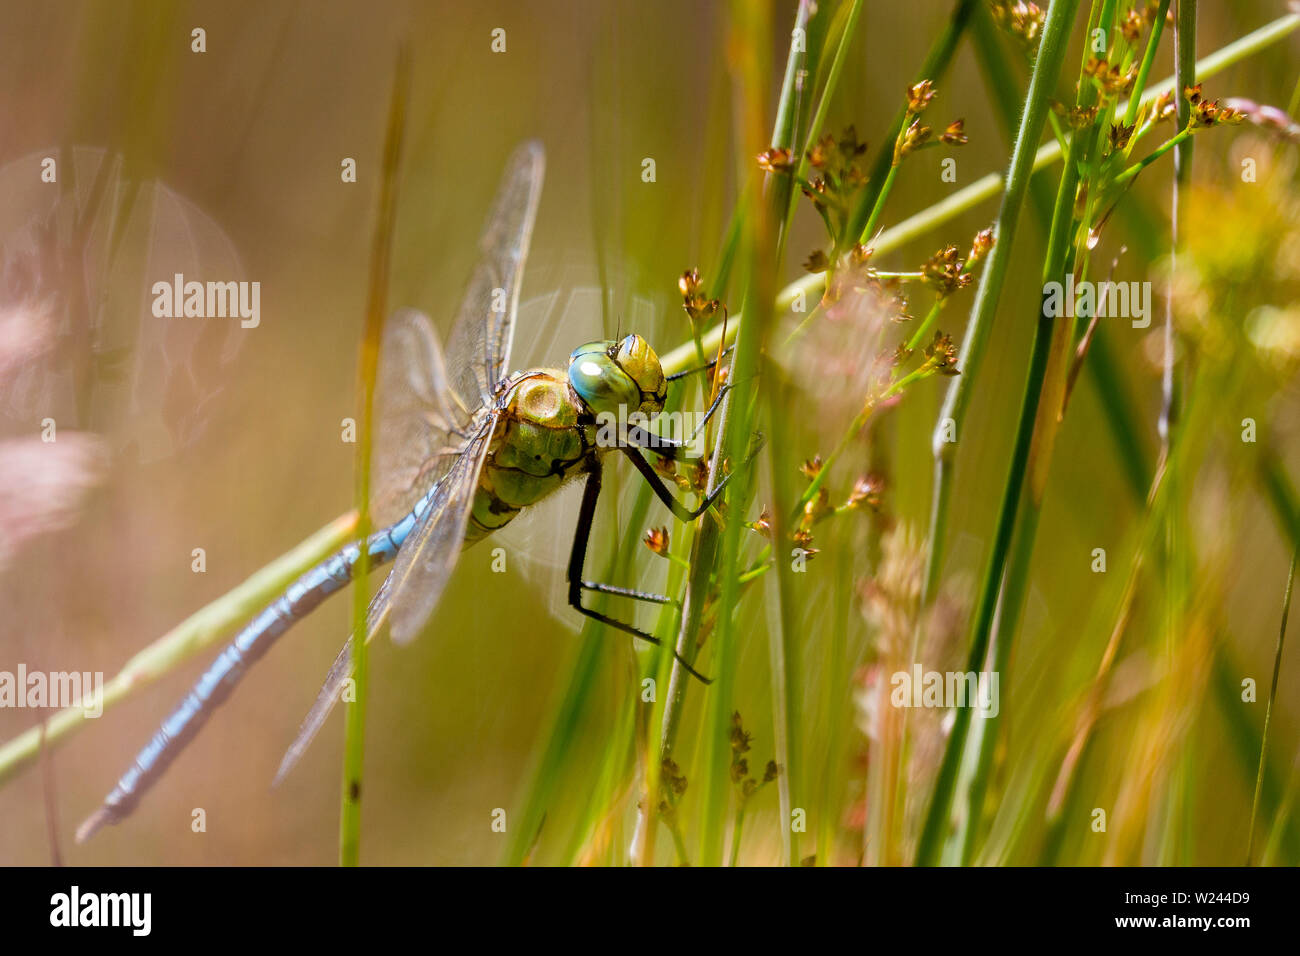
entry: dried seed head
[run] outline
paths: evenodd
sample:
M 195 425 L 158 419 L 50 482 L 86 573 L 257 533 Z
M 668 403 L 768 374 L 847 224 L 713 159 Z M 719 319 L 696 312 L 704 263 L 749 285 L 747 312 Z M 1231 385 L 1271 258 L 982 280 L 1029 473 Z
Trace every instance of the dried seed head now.
M 924 111 L 935 96 L 935 92 L 932 82 L 927 79 L 907 88 L 907 110 L 913 115 L 919 115 Z
M 838 149 L 833 135 L 827 134 L 820 139 L 806 152 L 810 163 L 815 169 L 825 169 Z
M 1160 94 L 1155 101 L 1153 108 L 1153 118 L 1158 122 L 1174 118 L 1176 114 L 1176 107 L 1172 90 Z
M 951 123 L 940 136 L 940 140 L 944 143 L 950 145 L 964 145 L 968 143 L 968 138 L 964 131 L 964 119 L 958 118 Z
M 749 523 L 748 527 L 766 537 L 770 538 L 771 534 L 771 514 L 766 504 L 761 510 L 759 518 L 753 522 Z
M 1137 76 L 1138 68 L 1136 64 L 1131 64 L 1127 70 L 1118 65 L 1111 65 L 1105 57 L 1093 57 L 1085 64 L 1084 73 L 1095 80 L 1106 95 L 1126 94 L 1131 90 Z
M 883 486 L 883 480 L 875 474 L 858 478 L 848 499 L 846 505 L 851 508 L 869 507 L 874 510 L 878 509 L 880 502 L 880 497 Z
M 1221 125 L 1236 125 L 1245 121 L 1246 117 L 1244 113 L 1230 106 L 1220 106 L 1218 100 L 1207 100 L 1200 95 L 1200 84 L 1193 88 L 1188 88 L 1185 92 L 1192 107 L 1191 125 L 1194 129 Z
M 951 376 L 959 374 L 956 368 L 957 356 L 957 351 L 950 337 L 937 329 L 934 338 L 929 346 L 925 348 L 925 360 L 921 368 Z
M 1095 120 L 1098 111 L 1096 106 L 1084 108 L 1073 106 L 1068 106 L 1058 101 L 1053 100 L 1051 105 L 1054 112 L 1064 118 L 1072 129 L 1080 129 L 1090 126 Z
M 931 127 L 923 125 L 918 119 L 913 121 L 903 134 L 896 148 L 895 163 L 925 145 L 930 139 L 932 132 Z
M 990 0 L 990 10 L 997 25 L 1014 36 L 1031 52 L 1036 48 L 1045 20 L 1045 13 L 1037 4 L 1020 0 Z
M 808 273 L 819 274 L 825 272 L 829 269 L 830 263 L 827 257 L 823 251 L 819 249 L 812 251 L 803 263 L 803 267 Z
M 995 240 L 993 229 L 989 227 L 978 232 L 974 238 L 971 250 L 968 256 L 966 267 L 967 271 L 971 270 L 977 263 L 983 259 L 994 246 Z
M 823 458 L 819 455 L 815 455 L 812 459 L 806 460 L 800 467 L 800 472 L 811 481 L 820 473 L 823 467 Z
M 666 527 L 650 528 L 643 537 L 643 542 L 649 550 L 656 554 L 663 556 L 668 554 L 670 542 L 669 532 Z
M 757 155 L 757 162 L 760 169 L 767 173 L 789 173 L 793 168 L 792 150 L 785 148 L 780 148 L 772 147 Z
M 1108 139 L 1112 152 L 1126 149 L 1137 124 L 1125 126 L 1122 121 L 1109 126 Z
M 950 245 L 938 251 L 921 266 L 921 272 L 927 284 L 934 288 L 941 297 L 947 296 L 969 284 L 972 278 L 969 273 L 964 271 L 964 262 L 960 259 L 957 247 Z
M 1126 40 L 1130 43 L 1135 43 L 1140 39 L 1144 22 L 1144 16 L 1135 9 L 1131 9 L 1127 14 L 1121 26 L 1122 32 Z
M 680 275 L 678 285 L 683 298 L 683 306 L 693 324 L 711 319 L 718 311 L 721 305 L 718 299 L 708 299 L 697 269 L 693 268 Z
M 737 754 L 745 753 L 750 750 L 751 735 L 743 729 L 741 714 L 734 710 L 731 721 L 730 742 L 733 752 Z

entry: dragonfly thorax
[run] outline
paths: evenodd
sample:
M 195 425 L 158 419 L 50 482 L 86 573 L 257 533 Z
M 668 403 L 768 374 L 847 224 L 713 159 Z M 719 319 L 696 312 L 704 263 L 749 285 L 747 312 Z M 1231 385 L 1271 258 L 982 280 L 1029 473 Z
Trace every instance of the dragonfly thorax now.
M 496 421 L 476 491 L 466 541 L 473 542 L 509 523 L 520 510 L 543 499 L 572 478 L 582 474 L 597 456 L 596 424 L 562 372 L 558 370 L 539 369 L 513 375 L 497 406 Z

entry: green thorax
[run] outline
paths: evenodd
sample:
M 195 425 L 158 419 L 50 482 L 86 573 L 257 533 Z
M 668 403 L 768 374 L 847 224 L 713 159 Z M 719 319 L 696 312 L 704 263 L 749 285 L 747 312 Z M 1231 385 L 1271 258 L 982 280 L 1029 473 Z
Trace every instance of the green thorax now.
M 594 424 L 580 424 L 581 409 L 562 371 L 543 369 L 515 374 L 500 399 L 489 450 L 478 484 L 466 536 L 467 545 L 506 525 L 524 507 L 536 503 L 582 472 L 597 451 Z

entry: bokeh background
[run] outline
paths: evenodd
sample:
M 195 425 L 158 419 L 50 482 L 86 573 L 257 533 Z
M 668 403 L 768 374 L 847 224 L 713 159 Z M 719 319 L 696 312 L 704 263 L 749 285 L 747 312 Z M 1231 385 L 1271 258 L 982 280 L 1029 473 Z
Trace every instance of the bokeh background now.
M 33 438 L 48 413 L 65 437 L 84 432 L 103 442 L 64 464 L 77 494 L 49 530 L 17 543 L 0 569 L 0 667 L 115 672 L 135 651 L 351 506 L 354 446 L 340 440 L 340 420 L 355 413 L 354 387 L 387 106 L 399 44 L 409 48 L 413 71 L 389 302 L 426 309 L 446 331 L 473 259 L 475 240 L 505 157 L 522 138 L 538 137 L 547 148 L 548 172 L 522 294 L 526 303 L 514 365 L 561 362 L 575 343 L 634 326 L 665 351 L 689 338 L 675 281 L 684 268 L 713 264 L 739 179 L 753 168 L 733 147 L 726 6 L 695 3 L 71 2 L 0 4 L 0 237 L 5 243 L 4 309 L 39 316 L 52 336 L 8 374 L 3 438 Z M 494 807 L 514 814 L 579 646 L 577 618 L 560 607 L 553 553 L 575 503 L 563 500 L 536 521 L 506 575 L 491 573 L 486 550 L 468 551 L 424 638 L 408 649 L 376 644 L 368 725 L 362 859 L 372 863 L 496 863 L 506 839 L 489 828 Z M 336 598 L 280 641 L 128 822 L 77 848 L 70 837 L 212 656 L 208 651 L 111 711 L 59 747 L 45 773 L 34 767 L 0 788 L 0 864 L 41 864 L 52 860 L 47 784 L 63 859 L 86 864 L 326 864 L 335 862 L 343 724 L 336 714 L 296 773 L 275 792 L 268 782 L 348 630 L 349 601 Z M 1068 653 L 1082 622 L 1107 613 L 1089 553 L 1105 546 L 1117 575 L 1137 517 L 1092 384 L 1082 381 L 1057 449 L 1016 660 L 1004 771 L 1010 778 L 1042 757 L 1039 717 L 1076 692 L 1094 664 Z M 962 454 L 945 578 L 955 595 L 969 594 L 991 537 L 1030 340 L 1043 235 L 1027 216 Z M 1232 633 L 1231 668 L 1267 686 L 1288 552 L 1266 503 L 1249 487 L 1204 520 L 1228 559 L 1216 568 Z M 872 2 L 868 2 L 830 123 L 877 143 L 951 4 Z M 957 157 L 958 183 L 941 183 L 938 153 L 923 153 L 901 178 L 885 217 L 892 223 L 1006 163 L 1008 142 L 968 45 L 961 48 L 934 108 L 965 119 L 971 142 Z M 1198 785 L 1186 798 L 1197 837 L 1190 863 L 1237 862 L 1254 780 L 1229 745 L 1228 718 L 1208 700 L 1193 725 Z M 890 413 L 888 515 L 923 532 L 929 501 L 929 439 L 943 384 L 931 380 Z M 198 328 L 148 314 L 153 271 L 260 281 L 261 326 Z M 1212 93 L 1287 105 L 1300 69 L 1300 41 L 1294 36 L 1212 80 Z M 77 210 L 106 156 L 119 164 L 111 189 L 141 188 L 129 222 L 93 221 L 84 258 L 60 251 L 58 226 Z M 874 560 L 847 535 L 817 556 L 820 588 L 851 586 L 850 668 L 869 662 L 872 635 L 858 598 Z M 772 748 L 762 609 L 748 614 L 736 696 L 763 760 Z M 1111 340 L 1153 451 L 1160 385 L 1149 334 L 1120 324 Z M 548 822 L 564 843 L 564 818 L 590 794 L 613 703 L 575 728 L 579 756 Z M 1277 2 L 1202 2 L 1198 48 L 1205 53 L 1285 12 Z M 1292 475 L 1300 475 L 1295 386 L 1283 383 L 1253 408 Z M 1286 654 L 1270 750 L 1285 773 L 1297 755 L 1297 655 Z M 911 268 L 947 241 L 965 247 L 996 211 L 986 203 L 890 257 Z M 1245 128 L 1197 139 L 1197 180 L 1233 183 Z M 744 860 L 770 863 L 779 845 L 774 793 L 752 807 Z M 818 418 L 811 402 L 788 462 L 827 452 L 848 421 Z M 1141 215 L 1166 228 L 1168 164 L 1138 188 Z M 781 284 L 821 240 L 817 219 L 802 211 Z M 812 655 L 834 603 L 810 583 L 803 621 Z M 1115 270 L 1117 280 L 1155 277 L 1159 266 L 1134 243 Z M 1119 746 L 1086 768 L 1100 790 L 1129 770 Z M 773 61 L 782 63 L 794 3 L 775 4 Z M 33 713 L 0 709 L 0 740 L 32 726 Z M 622 638 L 603 637 L 621 647 L 606 663 L 612 689 L 628 683 Z M 58 155 L 65 184 L 41 183 L 40 159 Z M 1082 830 L 1062 862 L 1094 861 Z M 848 759 L 844 827 L 851 831 L 855 765 Z M 613 505 L 603 514 L 610 540 L 626 532 Z M 358 183 L 340 182 L 342 158 L 356 158 Z M 1146 686 L 1140 660 L 1130 666 L 1131 694 Z M 190 52 L 192 28 L 206 30 L 206 53 Z M 656 159 L 656 183 L 641 182 L 642 158 Z M 190 832 L 193 808 L 206 810 L 207 832 Z M 492 29 L 505 28 L 507 52 L 491 52 Z M 1103 250 L 1111 258 L 1124 243 L 1122 222 Z M 206 573 L 191 571 L 192 549 L 206 549 Z M 958 338 L 969 298 L 947 320 Z M 1166 48 L 1152 77 L 1173 71 Z M 1262 724 L 1262 702 L 1241 717 Z M 105 275 L 106 249 L 122 250 Z M 1122 719 L 1103 730 L 1122 739 Z

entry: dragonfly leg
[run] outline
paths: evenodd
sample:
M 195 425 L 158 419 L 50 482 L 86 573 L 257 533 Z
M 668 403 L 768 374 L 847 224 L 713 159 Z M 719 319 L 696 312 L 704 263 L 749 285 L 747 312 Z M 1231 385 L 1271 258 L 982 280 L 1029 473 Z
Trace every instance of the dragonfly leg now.
M 662 640 L 630 624 L 583 606 L 581 594 L 586 583 L 581 579 L 601 485 L 601 475 L 598 467 L 589 472 L 585 486 L 568 568 L 568 600 L 571 607 L 586 616 L 652 644 L 662 645 Z M 689 674 L 706 684 L 713 682 L 698 672 L 674 651 L 674 657 Z
M 630 425 L 626 432 L 626 437 L 629 442 L 639 448 L 653 452 L 664 458 L 679 460 L 693 447 L 696 439 L 704 429 L 720 405 L 727 392 L 733 387 L 729 384 L 724 384 L 703 416 L 701 421 L 688 439 L 684 441 L 677 441 L 659 436 L 638 425 Z
M 711 371 L 716 365 L 719 359 L 713 359 L 703 365 L 666 376 L 666 381 L 675 381 L 691 375 L 704 371 Z M 726 348 L 720 356 L 724 358 L 733 351 L 735 346 L 733 345 Z
M 620 448 L 632 462 L 664 505 L 680 520 L 686 522 L 692 521 L 704 514 L 713 504 L 721 494 L 731 479 L 731 474 L 724 477 L 710 493 L 703 499 L 698 507 L 693 510 L 678 501 L 647 460 L 634 449 L 625 446 Z
M 595 582 L 583 580 L 581 584 L 582 589 L 598 592 L 645 602 L 666 605 L 678 605 L 676 599 L 663 595 Z

